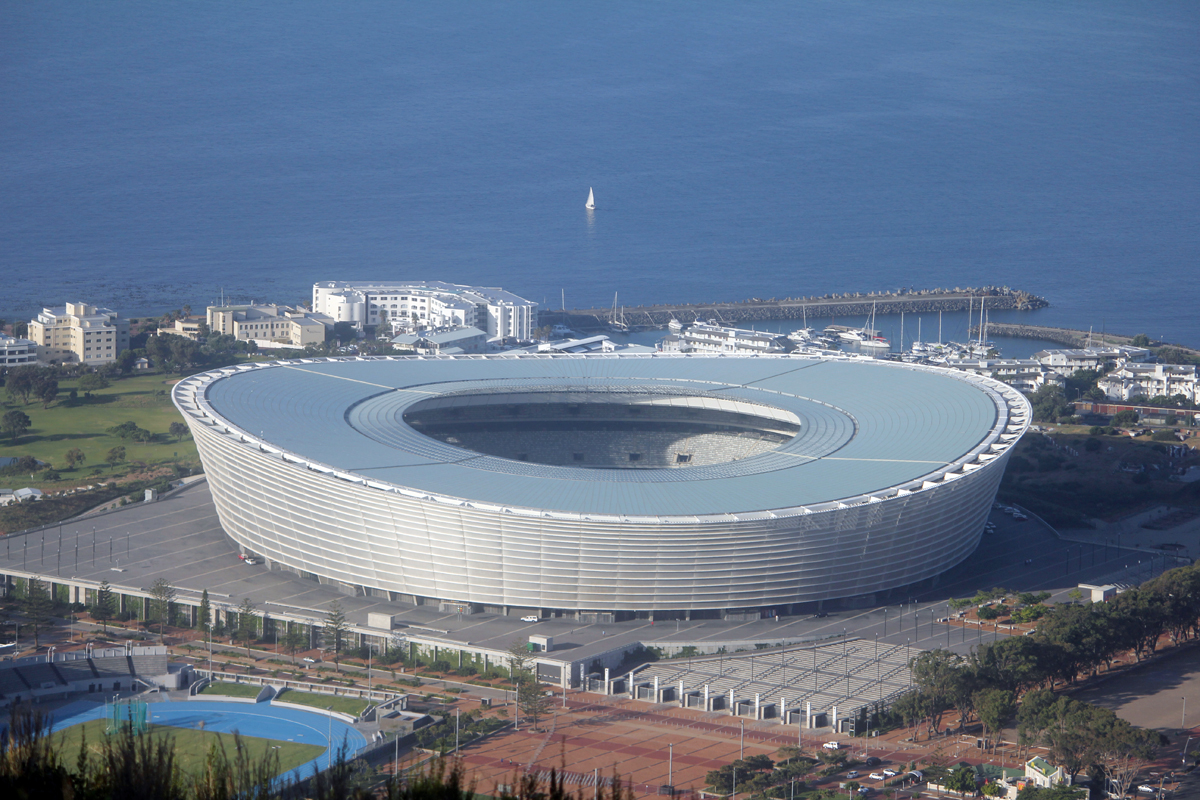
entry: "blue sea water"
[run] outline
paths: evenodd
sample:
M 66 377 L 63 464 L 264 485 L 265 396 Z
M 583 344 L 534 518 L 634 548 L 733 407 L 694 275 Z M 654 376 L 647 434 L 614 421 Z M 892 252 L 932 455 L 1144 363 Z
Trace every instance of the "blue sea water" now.
M 6 3 L 0 38 L 0 317 L 26 316 L 41 305 L 85 298 L 135 315 L 212 302 L 217 296 L 292 302 L 306 298 L 315 279 L 411 278 L 500 285 L 553 307 L 608 306 L 618 290 L 623 304 L 794 296 L 897 288 L 1008 285 L 1042 294 L 1053 306 L 1021 317 L 1031 322 L 1137 333 L 1200 346 L 1200 225 L 1200 5 L 1193 2 L 867 2 L 485 3 L 318 2 L 86 3 Z M 597 210 L 583 210 L 589 186 L 596 188 Z

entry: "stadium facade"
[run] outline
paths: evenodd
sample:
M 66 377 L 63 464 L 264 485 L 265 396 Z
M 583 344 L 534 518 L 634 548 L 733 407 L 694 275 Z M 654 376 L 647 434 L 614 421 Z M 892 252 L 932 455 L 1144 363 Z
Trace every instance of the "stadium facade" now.
M 859 357 L 649 355 L 314 359 L 246 365 L 191 376 L 175 386 L 172 398 L 191 426 L 224 530 L 244 549 L 283 569 L 372 595 L 455 610 L 573 615 L 585 619 L 788 613 L 824 601 L 874 597 L 933 577 L 964 560 L 977 546 L 1011 449 L 1029 425 L 1030 405 L 1018 391 L 986 377 Z

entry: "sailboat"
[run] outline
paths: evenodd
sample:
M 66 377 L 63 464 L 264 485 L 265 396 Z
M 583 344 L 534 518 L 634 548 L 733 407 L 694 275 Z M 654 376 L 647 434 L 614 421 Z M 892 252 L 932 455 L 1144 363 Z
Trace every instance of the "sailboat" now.
M 626 324 L 623 313 L 623 306 L 621 306 L 618 314 L 618 293 L 614 291 L 614 298 L 612 312 L 609 324 L 611 330 L 624 333 L 629 331 L 629 326 Z
M 594 194 L 593 189 L 589 186 L 589 195 L 586 203 L 585 208 L 589 210 L 594 210 L 595 208 Z
M 867 326 L 861 332 L 863 337 L 859 344 L 860 347 L 875 349 L 881 349 L 885 348 L 890 349 L 890 342 L 879 334 L 874 328 L 875 320 L 875 303 L 873 302 L 871 314 Z

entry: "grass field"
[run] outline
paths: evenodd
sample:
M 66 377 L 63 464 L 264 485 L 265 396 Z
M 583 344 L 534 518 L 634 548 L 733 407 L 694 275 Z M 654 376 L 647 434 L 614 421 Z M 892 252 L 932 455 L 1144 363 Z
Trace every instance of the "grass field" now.
M 335 711 L 351 715 L 356 717 L 363 713 L 370 703 L 361 699 L 328 695 L 299 691 L 288 689 L 276 697 L 279 701 L 323 709 L 330 708 Z
M 234 735 L 169 726 L 152 725 L 147 736 L 170 736 L 174 740 L 176 759 L 182 771 L 195 776 L 202 772 L 209 749 L 215 744 L 223 749 L 227 757 L 232 761 L 234 756 Z M 280 773 L 286 772 L 310 761 L 326 751 L 323 746 L 243 736 L 242 741 L 252 762 L 259 760 L 273 747 L 278 747 Z M 58 751 L 66 762 L 73 764 L 79 751 L 82 736 L 86 733 L 87 744 L 94 757 L 99 755 L 106 722 L 102 720 L 92 720 L 54 734 L 55 741 L 59 742 Z
M 84 400 L 82 391 L 76 405 L 71 406 L 66 396 L 78 383 L 74 380 L 62 380 L 58 399 L 46 410 L 38 400 L 24 406 L 2 394 L 0 415 L 13 408 L 25 411 L 32 423 L 31 429 L 15 441 L 6 436 L 0 439 L 0 455 L 13 456 L 30 455 L 53 466 L 63 477 L 58 483 L 39 480 L 40 474 L 31 479 L 0 478 L 0 486 L 16 481 L 22 486 L 34 486 L 45 491 L 54 491 L 67 486 L 105 481 L 128 473 L 137 461 L 151 466 L 166 463 L 190 464 L 198 468 L 199 462 L 194 443 L 186 435 L 181 442 L 168 435 L 169 424 L 184 421 L 170 400 L 169 393 L 174 377 L 156 374 L 132 377 L 112 382 L 108 388 L 94 391 L 90 400 Z M 153 442 L 139 443 L 108 434 L 105 430 L 127 420 L 156 435 Z M 114 469 L 107 466 L 104 459 L 108 451 L 115 446 L 125 446 L 127 461 Z M 73 470 L 67 470 L 65 453 L 72 448 L 82 449 L 87 461 Z
M 201 694 L 208 694 L 244 698 L 255 698 L 263 688 L 261 686 L 246 684 L 215 682 L 207 685 L 201 692 Z

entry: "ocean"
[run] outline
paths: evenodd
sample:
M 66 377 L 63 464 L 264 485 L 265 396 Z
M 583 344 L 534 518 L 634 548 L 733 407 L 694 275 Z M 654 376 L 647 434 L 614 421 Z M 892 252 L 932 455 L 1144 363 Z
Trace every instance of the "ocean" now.
M 1157 337 L 1198 347 L 1200 148 L 1200 5 L 1193 2 L 880 2 L 446 3 L 358 2 L 67 3 L 7 3 L 0 63 L 0 317 L 27 318 L 41 306 L 79 298 L 137 316 L 229 298 L 290 303 L 307 299 L 317 279 L 427 279 L 500 286 L 553 307 L 609 306 L 616 291 L 624 304 L 779 297 L 916 287 L 1011 286 L 1045 296 L 1052 307 L 1015 316 L 1023 321 Z M 592 186 L 598 209 L 583 209 Z

